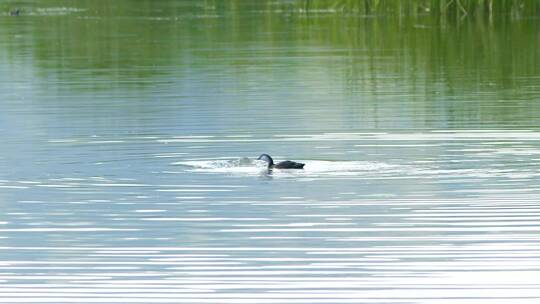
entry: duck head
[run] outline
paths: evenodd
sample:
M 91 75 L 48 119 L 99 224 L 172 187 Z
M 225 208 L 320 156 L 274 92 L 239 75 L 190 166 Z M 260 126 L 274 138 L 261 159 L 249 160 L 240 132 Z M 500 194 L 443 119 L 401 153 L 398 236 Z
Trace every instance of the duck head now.
M 274 164 L 273 159 L 267 154 L 262 154 L 256 159 L 258 160 L 262 160 L 267 162 L 268 164 L 268 168 L 272 168 Z

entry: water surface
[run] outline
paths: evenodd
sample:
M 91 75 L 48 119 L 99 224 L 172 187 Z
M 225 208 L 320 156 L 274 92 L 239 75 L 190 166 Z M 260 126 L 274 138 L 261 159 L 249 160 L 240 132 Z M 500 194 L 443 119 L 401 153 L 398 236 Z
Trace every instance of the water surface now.
M 359 16 L 328 11 L 302 12 L 285 2 L 141 1 L 53 1 L 2 2 L 0 18 L 0 127 L 2 138 L 0 157 L 0 298 L 2 303 L 520 303 L 536 303 L 540 297 L 539 186 L 540 177 L 540 52 L 538 19 L 528 18 L 438 20 L 428 17 Z M 304 171 L 265 170 L 260 164 L 239 162 L 245 156 L 252 160 L 265 151 L 278 160 L 291 159 L 307 163 Z M 21 6 L 22 16 L 12 18 L 7 12 Z

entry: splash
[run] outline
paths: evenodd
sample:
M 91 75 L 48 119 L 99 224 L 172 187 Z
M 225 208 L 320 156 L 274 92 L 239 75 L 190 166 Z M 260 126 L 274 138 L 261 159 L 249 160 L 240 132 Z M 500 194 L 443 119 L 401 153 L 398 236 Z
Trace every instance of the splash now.
M 282 169 L 272 169 L 272 176 L 296 176 L 301 177 L 334 176 L 361 176 L 373 174 L 389 173 L 394 172 L 399 169 L 399 165 L 394 165 L 381 162 L 359 161 L 337 161 L 315 160 L 298 160 L 306 164 L 303 170 Z M 265 161 L 253 160 L 246 158 L 238 159 L 199 160 L 176 162 L 172 164 L 185 167 L 185 170 L 189 172 L 212 173 L 247 175 L 259 175 L 268 173 Z

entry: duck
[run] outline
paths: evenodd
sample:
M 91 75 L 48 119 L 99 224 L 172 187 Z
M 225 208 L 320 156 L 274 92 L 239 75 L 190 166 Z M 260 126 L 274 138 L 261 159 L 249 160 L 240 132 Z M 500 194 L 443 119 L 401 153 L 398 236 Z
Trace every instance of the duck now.
M 259 156 L 257 160 L 262 160 L 267 162 L 268 164 L 268 169 L 274 169 L 272 168 L 283 169 L 303 169 L 303 168 L 305 164 L 288 160 L 280 162 L 274 164 L 274 162 L 271 156 L 267 154 L 264 153 Z

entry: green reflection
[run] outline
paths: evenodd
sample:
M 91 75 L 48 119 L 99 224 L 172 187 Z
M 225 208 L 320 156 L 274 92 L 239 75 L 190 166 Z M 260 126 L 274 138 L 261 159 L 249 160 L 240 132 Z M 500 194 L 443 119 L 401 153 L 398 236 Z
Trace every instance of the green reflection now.
M 462 77 L 462 73 L 470 73 L 508 87 L 514 76 L 538 75 L 538 57 L 539 53 L 538 24 L 536 19 L 510 20 L 494 23 L 484 18 L 467 18 L 459 20 L 431 16 L 397 15 L 371 18 L 358 14 L 343 14 L 320 11 L 324 7 L 347 7 L 348 2 L 354 12 L 362 1 L 305 1 L 287 2 L 260 1 L 253 3 L 242 1 L 93 1 L 43 1 L 29 2 L 22 7 L 22 17 L 3 18 L 1 32 L 9 52 L 22 52 L 30 50 L 36 64 L 41 68 L 58 73 L 63 77 L 109 76 L 142 79 L 166 71 L 161 68 L 187 64 L 244 64 L 243 59 L 258 55 L 245 51 L 277 47 L 291 49 L 290 55 L 310 55 L 306 50 L 311 47 L 329 48 L 338 52 L 353 79 L 360 73 L 376 74 L 414 69 L 414 74 L 432 78 L 442 74 L 450 83 Z M 364 1 L 374 10 L 412 12 L 420 9 L 406 6 L 400 1 Z M 294 10 L 294 5 L 301 6 L 302 2 L 315 13 L 306 15 Z M 372 66 L 380 56 L 388 56 L 394 64 Z M 426 7 L 440 1 L 417 1 L 418 5 Z M 14 6 L 5 3 L 2 7 L 5 11 Z M 224 57 L 223 61 L 205 59 Z M 500 1 L 501 5 L 511 1 Z M 237 60 L 226 60 L 235 56 Z
M 310 85 L 318 87 L 319 92 L 335 90 L 349 112 L 377 109 L 383 106 L 387 96 L 392 95 L 395 109 L 404 106 L 394 99 L 402 94 L 410 107 L 420 111 L 423 118 L 436 109 L 445 111 L 444 117 L 460 116 L 462 122 L 467 114 L 476 120 L 513 120 L 531 111 L 529 102 L 540 95 L 540 45 L 538 19 L 534 17 L 539 7 L 536 1 L 307 1 L 110 1 L 106 0 L 68 1 L 53 0 L 49 1 L 6 2 L 0 7 L 6 14 L 0 18 L 0 38 L 8 62 L 29 62 L 46 86 L 55 85 L 62 89 L 89 92 L 114 88 L 137 89 L 170 82 L 188 86 L 198 81 L 199 89 L 218 88 L 227 93 L 240 95 L 244 92 L 262 91 L 273 86 L 285 91 L 281 78 L 304 82 L 295 89 L 310 89 Z M 21 7 L 21 17 L 12 17 L 6 13 L 15 7 Z M 363 96 L 359 108 L 356 98 Z M 485 104 L 470 104 L 476 100 Z

